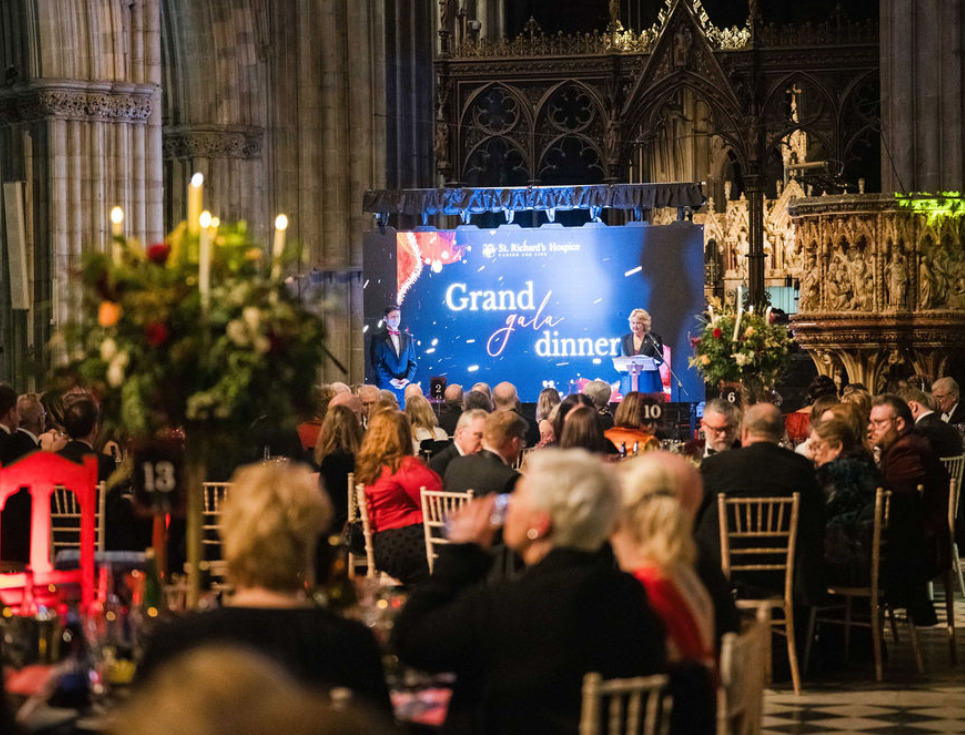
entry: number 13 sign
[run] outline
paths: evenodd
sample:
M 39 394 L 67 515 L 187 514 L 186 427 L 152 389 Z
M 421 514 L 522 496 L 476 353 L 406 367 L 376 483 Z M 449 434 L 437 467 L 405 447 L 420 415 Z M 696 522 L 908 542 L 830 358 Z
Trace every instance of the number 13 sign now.
M 156 515 L 166 514 L 180 510 L 183 506 L 182 478 L 183 474 L 183 450 L 179 443 L 171 441 L 154 441 L 136 447 L 134 453 L 134 474 L 135 496 L 139 504 L 148 508 Z

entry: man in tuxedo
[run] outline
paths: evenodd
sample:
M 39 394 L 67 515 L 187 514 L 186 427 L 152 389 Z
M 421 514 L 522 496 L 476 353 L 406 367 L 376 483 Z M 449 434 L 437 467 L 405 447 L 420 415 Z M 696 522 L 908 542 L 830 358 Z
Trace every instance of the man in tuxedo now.
M 942 420 L 940 416 L 934 411 L 933 399 L 919 389 L 912 387 L 907 387 L 898 392 L 898 396 L 907 403 L 914 420 L 914 431 L 924 436 L 928 441 L 934 452 L 940 457 L 949 457 L 963 454 L 963 444 L 962 437 L 955 428 Z
M 701 422 L 701 428 L 704 438 L 688 442 L 684 445 L 682 453 L 698 462 L 710 456 L 733 449 L 742 446 L 738 437 L 741 427 L 741 412 L 737 405 L 721 398 L 716 398 L 706 402 Z
M 825 589 L 823 570 L 824 500 L 812 463 L 804 457 L 779 446 L 784 430 L 783 418 L 778 408 L 772 404 L 758 403 L 749 407 L 744 416 L 740 448 L 708 456 L 699 467 L 705 486 L 705 498 L 698 515 L 695 534 L 701 553 L 720 562 L 720 533 L 716 495 L 723 494 L 733 497 L 788 497 L 797 492 L 800 496 L 794 593 L 797 601 L 804 604 L 813 604 L 823 596 Z M 783 593 L 784 576 L 782 572 L 779 577 L 754 579 L 754 586 L 778 593 Z
M 483 431 L 482 448 L 478 453 L 453 459 L 448 466 L 444 478 L 444 490 L 452 492 L 464 492 L 470 489 L 478 496 L 494 493 L 507 493 L 513 490 L 520 474 L 512 467 L 525 444 L 527 422 L 515 411 L 498 411 L 489 415 L 485 420 Z
M 444 393 L 444 402 L 438 415 L 439 425 L 448 435 L 453 436 L 455 435 L 459 419 L 463 411 L 463 389 L 461 385 L 457 384 L 446 385 Z
M 445 477 L 448 466 L 454 459 L 475 454 L 482 450 L 482 444 L 484 427 L 488 414 L 480 409 L 474 409 L 461 414 L 455 428 L 453 441 L 448 447 L 437 454 L 430 460 L 429 467 L 441 477 Z
M 408 332 L 400 329 L 401 312 L 399 306 L 391 305 L 385 308 L 384 327 L 373 336 L 371 344 L 370 364 L 379 388 L 390 390 L 395 394 L 401 405 L 404 405 L 404 391 L 414 378 L 417 368 L 416 354 L 414 342 Z
M 9 464 L 16 450 L 13 444 L 13 436 L 18 429 L 20 420 L 18 408 L 18 397 L 16 391 L 9 385 L 0 382 L 0 465 Z
M 381 397 L 379 388 L 374 385 L 365 384 L 358 388 L 358 396 L 361 402 L 361 421 L 363 429 L 367 429 L 369 417 L 373 406 L 379 401 Z
M 85 455 L 94 455 L 98 463 L 98 482 L 105 482 L 115 470 L 117 463 L 113 457 L 95 450 L 94 446 L 99 430 L 99 409 L 92 397 L 85 394 L 69 395 L 65 400 L 64 417 L 64 427 L 69 438 L 68 442 L 57 454 L 75 462 L 82 463 Z
M 954 424 L 965 424 L 965 406 L 960 401 L 960 391 L 957 383 L 952 377 L 941 377 L 932 384 L 932 393 L 937 403 L 938 409 L 942 412 L 941 419 L 947 423 Z
M 507 381 L 503 381 L 495 386 L 492 391 L 493 412 L 512 411 L 527 421 L 527 428 L 525 438 L 526 446 L 535 446 L 540 442 L 539 428 L 535 421 L 531 421 L 523 415 L 517 389 L 515 385 Z

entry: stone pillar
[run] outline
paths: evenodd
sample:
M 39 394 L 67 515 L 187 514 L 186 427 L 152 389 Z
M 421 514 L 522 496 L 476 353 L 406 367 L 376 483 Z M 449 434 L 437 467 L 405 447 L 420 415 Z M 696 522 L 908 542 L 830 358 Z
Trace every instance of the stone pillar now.
M 27 312 L 12 312 L 7 291 L 0 295 L 0 333 L 16 338 L 17 348 L 0 360 L 0 371 L 20 388 L 30 387 L 46 370 L 52 355 L 45 349 L 53 330 L 67 320 L 80 296 L 73 274 L 85 250 L 107 250 L 110 242 L 109 210 L 116 204 L 125 210 L 125 233 L 142 241 L 161 237 L 159 116 L 156 106 L 160 94 L 159 0 L 107 0 L 97 3 L 73 0 L 51 3 L 38 0 L 10 0 L 2 4 L 0 53 L 6 73 L 0 85 L 0 168 L 4 181 L 24 181 L 28 260 L 32 264 L 31 307 Z
M 962 114 L 965 109 L 965 56 L 963 50 L 965 7 L 963 0 L 880 0 L 880 48 L 882 113 L 882 191 L 907 193 L 918 192 L 965 191 L 965 128 L 962 124 Z

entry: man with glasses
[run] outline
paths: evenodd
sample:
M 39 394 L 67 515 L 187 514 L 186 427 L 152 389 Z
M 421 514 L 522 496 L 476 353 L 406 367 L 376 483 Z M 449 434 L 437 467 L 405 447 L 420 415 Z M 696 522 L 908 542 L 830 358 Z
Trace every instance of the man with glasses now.
M 959 387 L 956 381 L 950 377 L 941 377 L 932 384 L 932 394 L 936 401 L 943 421 L 955 425 L 965 423 L 965 406 L 960 401 L 960 394 Z
M 914 421 L 910 407 L 897 395 L 883 394 L 873 400 L 869 424 L 869 439 L 880 455 L 879 466 L 885 487 L 892 491 L 888 552 L 884 569 L 885 585 L 893 602 L 906 606 L 916 625 L 933 625 L 937 623 L 934 609 L 927 596 L 926 582 L 948 569 L 950 562 L 950 543 L 947 525 L 949 475 L 925 437 L 912 431 Z
M 695 460 L 701 460 L 716 454 L 741 447 L 738 437 L 741 424 L 741 411 L 735 404 L 721 398 L 715 398 L 706 403 L 701 421 L 701 430 L 705 438 L 685 443 L 682 453 Z

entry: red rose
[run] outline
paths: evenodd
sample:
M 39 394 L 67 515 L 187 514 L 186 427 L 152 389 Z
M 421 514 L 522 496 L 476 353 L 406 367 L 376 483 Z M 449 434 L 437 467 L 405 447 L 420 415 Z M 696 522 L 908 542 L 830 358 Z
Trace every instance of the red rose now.
M 690 339 L 691 347 L 695 348 L 700 345 L 701 341 L 702 341 L 701 338 L 697 337 L 693 337 Z
M 169 332 L 166 326 L 161 323 L 153 322 L 145 325 L 145 338 L 151 346 L 159 347 L 166 343 L 169 337 Z
M 717 339 L 721 338 L 722 334 L 722 332 L 721 328 L 717 327 L 715 327 L 712 333 L 713 337 Z
M 147 259 L 158 265 L 164 265 L 170 253 L 171 247 L 164 242 L 153 244 L 147 248 L 146 255 Z

